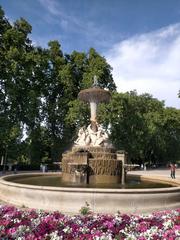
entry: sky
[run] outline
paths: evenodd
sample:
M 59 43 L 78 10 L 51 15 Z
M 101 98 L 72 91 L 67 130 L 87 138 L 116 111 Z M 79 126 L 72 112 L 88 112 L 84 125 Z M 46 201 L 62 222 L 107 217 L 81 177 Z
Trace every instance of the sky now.
M 30 37 L 35 45 L 39 45 L 46 48 L 49 40 L 58 40 L 62 46 L 62 50 L 66 53 L 70 53 L 74 50 L 87 52 L 92 47 L 96 49 L 101 55 L 105 57 L 113 69 L 112 74 L 117 87 L 118 92 L 124 92 L 136 90 L 138 94 L 147 93 L 160 100 L 164 100 L 167 107 L 171 107 L 180 108 L 180 99 L 177 95 L 180 88 L 180 0 L 0 0 L 0 4 L 5 12 L 6 17 L 13 23 L 17 19 L 21 17 L 25 18 L 32 26 L 32 33 Z

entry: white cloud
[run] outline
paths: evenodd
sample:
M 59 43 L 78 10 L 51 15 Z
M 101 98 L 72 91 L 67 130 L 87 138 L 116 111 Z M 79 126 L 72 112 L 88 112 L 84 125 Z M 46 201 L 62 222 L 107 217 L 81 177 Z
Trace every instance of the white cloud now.
M 48 23 L 53 24 L 55 23 L 60 25 L 63 29 L 68 29 L 70 20 L 76 23 L 77 21 L 77 20 L 71 17 L 66 14 L 66 11 L 64 11 L 61 5 L 61 3 L 54 0 L 39 0 L 40 4 L 47 10 L 47 13 L 43 15 L 44 20 Z
M 118 88 L 118 91 L 124 92 L 136 89 L 139 94 L 147 92 L 160 100 L 165 100 L 166 106 L 172 106 L 180 109 L 180 99 L 178 99 L 177 94 L 180 88 L 180 23 L 177 24 L 171 25 L 149 33 L 134 36 L 114 45 L 110 51 L 105 54 L 107 60 L 113 68 L 113 76 Z
M 40 4 L 45 8 L 50 15 L 45 14 L 45 19 L 46 19 L 48 23 L 59 23 L 64 29 L 65 30 L 74 29 L 74 27 L 80 28 L 79 30 L 83 29 L 84 31 L 83 27 L 84 23 L 80 21 L 77 17 L 71 14 L 68 13 L 71 12 L 64 8 L 60 1 L 50 0 L 39 0 Z M 74 26 L 71 26 L 72 25 Z
M 57 2 L 53 0 L 39 0 L 40 3 L 53 15 L 61 15 L 62 13 L 59 9 Z
M 81 14 L 80 16 L 78 11 L 78 13 L 72 11 L 72 9 L 66 9 L 64 5 L 63 5 L 61 1 L 51 0 L 38 0 L 39 2 L 43 7 L 46 11 L 43 15 L 44 20 L 49 24 L 57 24 L 61 26 L 61 28 L 67 32 L 76 33 L 80 34 L 85 40 L 92 43 L 92 45 L 97 45 L 105 47 L 108 44 L 106 40 L 102 40 L 108 36 L 105 32 L 104 28 L 101 26 L 97 26 L 93 19 L 89 19 L 89 20 L 81 18 Z M 112 37 L 110 35 L 109 39 L 111 40 Z

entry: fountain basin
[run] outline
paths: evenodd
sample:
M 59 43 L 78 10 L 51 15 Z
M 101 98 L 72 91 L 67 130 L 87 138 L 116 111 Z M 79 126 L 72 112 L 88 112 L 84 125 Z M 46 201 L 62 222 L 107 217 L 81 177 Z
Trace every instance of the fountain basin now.
M 180 182 L 171 180 L 166 178 L 161 178 L 159 179 L 154 176 L 152 178 L 148 176 L 149 180 L 162 182 L 171 184 L 175 187 L 162 188 L 136 189 L 111 189 L 93 188 L 59 187 L 53 187 L 29 185 L 25 184 L 13 183 L 14 179 L 30 176 L 42 176 L 43 174 L 32 173 L 28 174 L 18 174 L 1 177 L 0 182 L 0 197 L 3 201 L 20 206 L 25 206 L 31 208 L 35 208 L 47 210 L 58 210 L 63 213 L 74 214 L 78 213 L 81 207 L 85 205 L 85 202 L 88 202 L 93 212 L 100 213 L 116 213 L 117 211 L 129 213 L 146 213 L 156 210 L 161 210 L 180 207 Z M 47 175 L 58 174 L 56 173 L 45 173 Z

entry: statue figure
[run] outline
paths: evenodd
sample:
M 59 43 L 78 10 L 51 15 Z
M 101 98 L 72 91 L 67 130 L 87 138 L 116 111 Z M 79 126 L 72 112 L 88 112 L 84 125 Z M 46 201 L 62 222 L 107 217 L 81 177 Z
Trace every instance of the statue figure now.
M 101 125 L 97 125 L 97 130 L 96 132 L 92 130 L 91 125 L 92 124 L 88 125 L 87 129 L 84 129 L 84 127 L 80 128 L 79 132 L 78 133 L 78 138 L 75 142 L 76 145 L 83 146 L 107 146 L 108 144 L 108 135 L 104 129 L 103 129 Z
M 97 88 L 98 86 L 98 80 L 96 75 L 94 75 L 93 82 L 94 80 L 92 87 Z
M 75 142 L 76 146 L 77 145 L 83 146 L 86 145 L 86 133 L 84 129 L 84 127 L 80 128 L 80 129 L 78 133 L 78 138 Z
M 87 146 L 89 146 L 91 142 L 91 139 L 87 129 L 86 130 L 86 138 L 85 142 Z
M 97 136 L 96 137 L 97 132 L 93 131 L 91 127 L 91 123 L 90 125 L 88 125 L 87 129 L 89 137 L 90 137 L 91 141 L 90 145 L 92 145 L 93 146 L 96 140 Z
M 99 87 L 97 76 L 95 75 L 93 79 L 94 82 L 91 88 L 82 90 L 79 92 L 78 97 L 81 101 L 88 102 L 90 105 L 91 115 L 90 120 L 91 124 L 85 130 L 84 128 L 82 132 L 79 129 L 78 140 L 74 143 L 78 145 L 93 146 L 105 146 L 105 143 L 108 148 L 108 143 L 107 138 L 108 140 L 108 135 L 98 123 L 96 118 L 97 114 L 97 110 L 98 104 L 103 103 L 101 102 L 106 102 L 106 103 L 110 101 L 111 96 L 110 92 Z
M 106 143 L 108 139 L 108 134 L 106 133 L 102 127 L 102 126 L 99 125 L 98 128 L 97 134 L 96 141 L 94 145 L 95 146 L 104 146 L 105 145 L 105 141 Z

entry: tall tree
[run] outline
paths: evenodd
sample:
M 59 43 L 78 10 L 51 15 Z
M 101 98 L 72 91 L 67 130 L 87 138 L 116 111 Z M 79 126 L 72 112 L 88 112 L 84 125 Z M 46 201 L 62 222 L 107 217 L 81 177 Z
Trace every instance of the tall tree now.
M 106 128 L 110 122 L 111 126 L 111 137 L 112 141 L 117 148 L 118 149 L 123 149 L 127 151 L 130 159 L 137 163 L 145 162 L 151 164 L 161 162 L 169 161 L 173 159 L 178 159 L 179 153 L 179 146 L 180 142 L 179 137 L 180 136 L 179 131 L 179 110 L 175 109 L 169 109 L 164 107 L 164 103 L 159 101 L 148 94 L 143 94 L 138 96 L 136 92 L 131 92 L 129 93 L 121 94 L 117 93 L 113 94 L 112 99 L 109 105 L 102 105 L 100 110 L 99 117 L 105 121 Z
M 70 57 L 72 66 L 76 70 L 72 72 L 74 73 L 78 73 L 79 79 L 78 90 L 76 94 L 76 98 L 78 93 L 82 89 L 88 88 L 92 86 L 94 77 L 96 75 L 98 79 L 98 84 L 100 87 L 109 89 L 112 93 L 116 91 L 116 86 L 111 73 L 112 69 L 110 65 L 107 63 L 106 59 L 98 54 L 95 50 L 96 49 L 91 48 L 86 55 L 75 52 L 74 51 Z M 69 110 L 66 116 L 66 119 L 68 123 L 78 128 L 83 125 L 87 125 L 89 121 L 90 117 L 89 107 L 87 104 L 83 103 L 76 99 L 69 102 Z
M 0 133 L 0 151 L 1 157 L 5 161 L 8 156 L 11 145 L 16 142 L 16 139 L 21 135 L 20 133 L 21 126 L 20 128 L 20 123 L 17 119 L 17 116 L 11 95 L 12 91 L 10 88 L 11 82 L 14 80 L 11 74 L 12 70 L 12 66 L 13 64 L 10 58 L 13 53 L 13 48 L 11 45 L 13 40 L 8 41 L 8 37 L 13 30 L 12 26 L 10 25 L 8 21 L 5 17 L 2 9 L 0 6 L 0 126 L 1 124 Z
M 111 73 L 112 69 L 110 65 L 107 63 L 106 59 L 98 54 L 95 50 L 96 49 L 91 48 L 88 53 L 87 55 L 86 62 L 85 70 L 83 75 L 83 79 L 82 88 L 87 88 L 91 86 L 93 82 L 94 75 L 96 75 L 98 79 L 98 83 L 100 87 L 109 89 L 110 91 L 114 91 L 116 90 L 116 86 Z
M 51 140 L 51 154 L 52 160 L 58 160 L 59 153 L 63 151 L 62 148 L 64 149 L 66 144 L 68 145 L 67 139 L 70 139 L 71 128 L 65 123 L 65 118 L 68 108 L 68 104 L 70 100 L 74 99 L 75 92 L 77 91 L 76 87 L 73 81 L 72 68 L 70 64 L 66 59 L 62 52 L 60 44 L 56 41 L 50 41 L 49 44 L 49 48 L 46 52 L 46 58 L 48 66 L 45 70 L 44 83 L 45 83 L 42 87 L 42 112 L 44 116 L 44 123 L 48 131 L 49 137 Z
M 23 18 L 16 20 L 14 24 L 10 24 L 6 18 L 1 7 L 0 10 L 0 126 L 0 156 L 13 156 L 20 159 L 20 154 L 24 151 L 22 158 L 29 157 L 32 162 L 39 162 L 43 159 L 50 158 L 54 161 L 58 160 L 61 153 L 68 148 L 73 141 L 74 134 L 76 129 L 81 126 L 88 123 L 90 113 L 88 105 L 80 102 L 77 99 L 78 94 L 81 89 L 89 88 L 92 84 L 94 75 L 98 77 L 99 86 L 110 90 L 112 94 L 112 101 L 107 105 L 101 103 L 98 113 L 99 122 L 104 123 L 104 126 L 111 129 L 111 137 L 114 144 L 118 149 L 124 149 L 128 152 L 131 159 L 138 162 L 144 161 L 153 162 L 173 159 L 177 159 L 179 155 L 180 144 L 179 121 L 179 110 L 171 108 L 165 108 L 164 103 L 159 101 L 148 94 L 137 95 L 135 91 L 123 94 L 116 93 L 116 87 L 111 74 L 112 69 L 104 57 L 97 53 L 95 49 L 91 48 L 87 53 L 74 51 L 70 54 L 64 54 L 58 41 L 50 41 L 47 49 L 33 46 L 29 37 L 32 29 L 29 23 Z M 22 133 L 26 129 L 27 138 L 26 142 L 22 142 Z
M 12 127 L 16 126 L 19 130 L 19 136 L 15 136 L 20 138 L 22 135 L 20 130 L 23 130 L 24 126 L 27 126 L 31 133 L 36 127 L 37 123 L 41 124 L 40 123 L 39 115 L 40 97 L 40 89 L 38 83 L 37 70 L 42 64 L 39 60 L 40 56 L 38 48 L 34 48 L 31 44 L 31 42 L 28 36 L 31 32 L 31 27 L 27 21 L 21 18 L 22 19 L 17 20 L 12 26 L 4 16 L 2 9 L 0 12 L 1 35 L 0 48 L 0 57 L 2 61 L 0 61 L 0 102 L 2 111 L 0 116 L 5 122 L 1 127 L 6 131 L 0 131 L 8 133 L 12 136 L 11 131 Z M 5 137 L 1 136 L 1 140 L 5 141 Z M 9 145 L 4 143 L 7 146 L 12 149 Z M 39 77 L 41 72 L 42 68 L 39 72 Z M 10 139 L 9 135 L 7 135 L 7 138 Z M 4 148 L 3 144 L 1 148 Z

